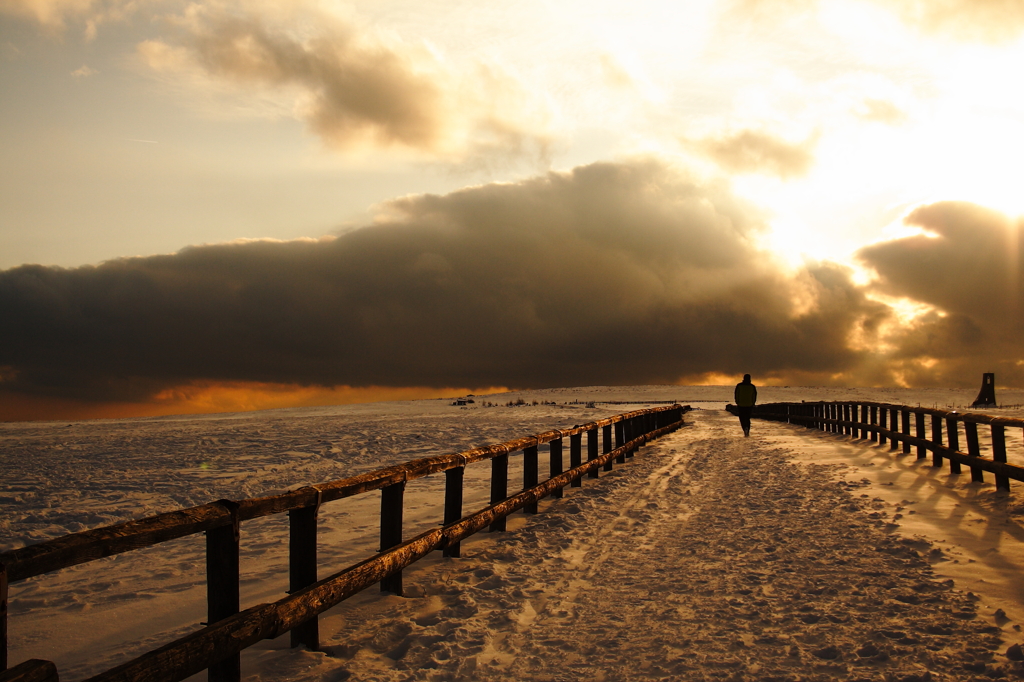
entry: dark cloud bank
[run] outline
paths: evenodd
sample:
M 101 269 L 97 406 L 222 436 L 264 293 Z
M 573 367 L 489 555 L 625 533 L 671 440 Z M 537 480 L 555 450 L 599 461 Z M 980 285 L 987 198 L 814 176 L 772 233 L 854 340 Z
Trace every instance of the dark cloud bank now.
M 894 330 L 889 341 L 897 347 L 889 359 L 891 370 L 903 372 L 905 380 L 912 385 L 958 385 L 984 371 L 995 371 L 999 380 L 1015 386 L 1024 385 L 1024 280 L 1019 259 L 1024 245 L 1024 223 L 978 205 L 958 202 L 942 202 L 919 208 L 906 217 L 906 223 L 924 228 L 929 233 L 863 248 L 857 255 L 878 272 L 880 279 L 876 286 L 884 294 L 916 300 L 931 305 L 937 310 L 924 316 L 911 326 Z
M 731 196 L 725 187 L 700 185 L 656 162 L 597 164 L 516 183 L 483 185 L 444 196 L 420 196 L 394 201 L 376 224 L 329 239 L 286 242 L 261 241 L 194 247 L 173 255 L 125 259 L 74 269 L 23 265 L 0 273 L 0 386 L 10 391 L 69 399 L 143 401 L 162 389 L 195 381 L 257 381 L 329 386 L 544 386 L 673 382 L 707 373 L 771 375 L 796 382 L 884 383 L 894 381 L 886 363 L 905 373 L 922 356 L 952 359 L 967 375 L 938 374 L 940 382 L 975 383 L 990 342 L 1020 325 L 1003 315 L 1021 287 L 1018 272 L 999 275 L 1017 286 L 996 297 L 989 279 L 968 276 L 1004 257 L 1005 219 L 972 206 L 939 204 L 919 210 L 913 217 L 941 237 L 905 239 L 864 249 L 860 257 L 879 270 L 881 291 L 925 300 L 950 312 L 911 329 L 896 328 L 899 347 L 884 357 L 874 346 L 892 319 L 888 307 L 868 299 L 842 267 L 825 263 L 787 274 L 752 242 L 763 226 L 756 212 Z M 1018 341 L 999 341 L 1003 357 L 1015 357 Z

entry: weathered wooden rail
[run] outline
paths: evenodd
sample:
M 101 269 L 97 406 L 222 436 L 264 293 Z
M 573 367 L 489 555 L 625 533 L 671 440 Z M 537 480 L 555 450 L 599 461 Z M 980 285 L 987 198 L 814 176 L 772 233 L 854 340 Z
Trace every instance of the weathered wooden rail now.
M 319 649 L 318 614 L 378 582 L 383 590 L 402 594 L 402 569 L 433 551 L 441 550 L 445 556 L 459 557 L 459 542 L 482 529 L 505 530 L 505 517 L 518 510 L 536 514 L 538 501 L 547 496 L 561 497 L 564 486 L 579 487 L 584 476 L 595 478 L 618 462 L 624 463 L 641 445 L 680 426 L 687 408 L 677 404 L 633 411 L 564 430 L 554 430 L 464 452 L 416 460 L 361 475 L 302 488 L 277 495 L 239 500 L 226 500 L 69 535 L 0 554 L 0 672 L 0 682 L 56 682 L 59 674 L 52 662 L 33 659 L 7 669 L 7 619 L 8 585 L 38 575 L 205 531 L 208 626 L 92 678 L 86 682 L 175 682 L 207 669 L 210 682 L 235 682 L 240 679 L 240 652 L 258 641 L 291 632 L 291 645 Z M 380 489 L 380 553 L 323 579 L 318 579 L 316 514 L 323 503 Z M 289 596 L 275 602 L 240 610 L 239 587 L 240 522 L 279 513 L 289 513 Z M 403 537 L 403 504 L 406 481 L 442 472 L 446 475 L 443 525 L 408 540 Z M 466 465 L 483 461 L 491 462 L 490 506 L 467 516 L 463 516 L 463 482 Z M 508 455 L 521 450 L 524 458 L 522 491 L 509 497 Z M 539 482 L 539 445 L 549 445 L 549 478 Z M 569 470 L 563 470 L 563 439 L 569 438 Z M 583 435 L 587 436 L 587 456 L 583 459 Z
M 772 403 L 755 406 L 751 417 L 800 424 L 810 428 L 847 435 L 884 445 L 888 441 L 891 450 L 899 450 L 908 455 L 916 447 L 916 459 L 925 459 L 930 451 L 933 466 L 942 467 L 944 459 L 948 461 L 951 474 L 961 474 L 961 465 L 969 466 L 973 482 L 984 482 L 984 472 L 994 473 L 997 489 L 1009 491 L 1011 479 L 1024 482 L 1024 468 L 1007 462 L 1006 427 L 1024 429 L 1024 419 L 893 404 L 855 401 L 834 402 Z M 991 458 L 983 457 L 978 425 L 989 426 Z M 960 451 L 961 433 L 967 445 L 967 453 Z M 735 412 L 735 406 L 728 405 L 729 412 Z

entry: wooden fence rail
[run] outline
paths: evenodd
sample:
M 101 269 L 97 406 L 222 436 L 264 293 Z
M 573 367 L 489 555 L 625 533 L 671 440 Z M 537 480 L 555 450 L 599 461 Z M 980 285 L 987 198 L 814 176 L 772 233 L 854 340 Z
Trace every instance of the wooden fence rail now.
M 752 417 L 801 424 L 807 427 L 869 440 L 882 445 L 889 443 L 891 450 L 899 450 L 908 455 L 914 447 L 917 459 L 925 459 L 931 453 L 933 466 L 942 467 L 944 459 L 948 460 L 951 474 L 961 474 L 961 465 L 969 466 L 973 482 L 984 481 L 983 471 L 994 474 L 997 489 L 1010 491 L 1010 480 L 1024 481 L 1024 468 L 1007 462 L 1006 427 L 1024 428 L 1024 419 L 893 404 L 855 401 L 835 402 L 771 403 L 755 406 Z M 978 425 L 989 426 L 991 459 L 982 457 Z M 960 451 L 961 424 L 967 447 L 967 453 Z M 728 405 L 729 411 L 735 413 L 735 406 Z
M 58 680 L 56 670 L 48 661 L 28 661 L 7 670 L 7 585 L 30 577 L 201 532 L 206 532 L 208 626 L 89 680 L 177 681 L 208 668 L 210 682 L 235 682 L 240 679 L 240 651 L 261 640 L 291 631 L 291 645 L 319 649 L 317 615 L 377 582 L 383 590 L 402 594 L 401 569 L 437 549 L 446 556 L 459 557 L 459 541 L 483 529 L 504 530 L 506 516 L 520 509 L 536 514 L 538 501 L 547 495 L 560 496 L 564 487 L 582 485 L 583 476 L 598 477 L 600 469 L 611 470 L 613 460 L 621 463 L 643 444 L 680 426 L 687 408 L 678 404 L 629 412 L 568 429 L 549 431 L 455 454 L 415 460 L 362 475 L 302 488 L 278 495 L 233 501 L 225 500 L 70 535 L 0 554 L 0 635 L 0 682 L 19 680 Z M 316 517 L 322 503 L 381 489 L 380 553 L 323 580 L 317 580 Z M 239 610 L 239 529 L 242 521 L 283 512 L 289 512 L 289 596 L 280 601 Z M 443 526 L 405 541 L 402 534 L 405 482 L 439 472 L 446 472 Z M 463 474 L 468 463 L 491 460 L 490 506 L 463 517 Z M 508 497 L 508 454 L 521 450 L 524 454 L 523 491 Z M 538 482 L 538 446 L 548 443 L 550 478 Z M 562 441 L 570 438 L 570 469 L 563 472 Z M 582 435 L 587 435 L 587 460 L 582 459 Z M 598 455 L 598 432 L 603 438 L 602 454 Z

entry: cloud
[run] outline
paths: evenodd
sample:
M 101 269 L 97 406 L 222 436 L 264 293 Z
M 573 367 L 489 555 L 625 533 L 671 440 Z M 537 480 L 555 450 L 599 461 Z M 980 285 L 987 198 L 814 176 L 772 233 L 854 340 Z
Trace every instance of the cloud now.
M 83 66 L 71 72 L 71 75 L 77 78 L 86 78 L 95 75 L 98 71 L 84 64 Z
M 96 38 L 99 27 L 107 23 L 126 20 L 144 5 L 145 0 L 0 0 L 0 15 L 12 16 L 33 21 L 48 33 L 60 35 L 71 26 L 80 29 L 85 39 L 90 41 Z
M 0 0 L 0 13 L 30 19 L 35 21 L 42 25 L 52 29 L 63 29 L 68 20 L 73 17 L 78 18 L 88 13 L 96 4 L 95 0 Z
M 437 145 L 443 129 L 444 106 L 442 94 L 430 74 L 418 72 L 415 62 L 406 56 L 380 45 L 361 44 L 352 28 L 336 23 L 331 31 L 302 40 L 271 28 L 255 18 L 239 19 L 223 16 L 202 25 L 194 37 L 192 54 L 200 66 L 213 75 L 234 81 L 282 86 L 298 86 L 304 93 L 303 115 L 316 133 L 332 143 L 343 146 L 352 138 L 368 132 L 381 143 L 399 143 L 428 149 Z
M 947 35 L 960 40 L 986 42 L 1001 42 L 1017 38 L 1024 30 L 1024 4 L 1017 0 L 873 0 L 878 4 L 897 12 L 906 23 L 928 33 Z
M 546 159 L 550 135 L 547 130 L 550 117 L 545 104 L 500 67 L 483 63 L 457 68 L 427 48 L 384 37 L 354 23 L 304 6 L 291 7 L 287 14 L 266 8 L 241 12 L 212 3 L 192 7 L 174 21 L 182 32 L 173 37 L 140 42 L 137 52 L 154 71 L 167 75 L 178 74 L 192 83 L 253 95 L 253 89 L 280 101 L 328 145 L 339 150 L 398 147 L 457 162 L 479 162 L 483 156 Z
M 895 14 L 907 25 L 924 33 L 947 36 L 961 41 L 1000 42 L 1016 39 L 1024 30 L 1024 5 L 1018 0 L 864 0 Z M 731 0 L 725 4 L 725 18 L 731 22 L 742 21 L 771 25 L 780 24 L 815 11 L 820 4 L 820 0 Z
M 683 143 L 698 150 L 709 157 L 727 171 L 735 173 L 761 173 L 786 178 L 805 175 L 814 163 L 813 151 L 817 143 L 817 137 L 813 136 L 801 143 L 792 143 L 763 132 L 751 130 L 743 130 L 734 134 Z
M 855 110 L 855 115 L 864 120 L 892 125 L 897 125 L 906 121 L 907 115 L 904 111 L 888 100 L 866 97 Z
M 332 238 L 283 242 L 254 241 L 194 247 L 173 255 L 124 259 L 72 270 L 31 265 L 0 271 L 0 367 L 6 367 L 4 389 L 67 399 L 145 401 L 173 387 L 199 382 L 252 382 L 316 386 L 541 386 L 670 382 L 711 371 L 827 377 L 856 368 L 864 353 L 850 348 L 849 337 L 867 332 L 884 307 L 866 299 L 843 268 L 829 264 L 811 266 L 794 276 L 783 272 L 752 240 L 764 228 L 760 215 L 721 186 L 698 184 L 658 161 L 595 164 L 514 183 L 482 185 L 449 194 L 407 197 L 389 203 L 375 224 Z
M 1024 243 L 1024 222 L 975 204 L 960 202 L 941 202 L 917 208 L 904 219 L 908 225 L 921 227 L 926 233 L 865 247 L 858 252 L 858 257 L 879 274 L 874 288 L 885 295 L 910 299 L 930 305 L 934 310 L 907 322 L 892 331 L 890 342 L 896 349 L 891 358 L 916 385 L 958 385 L 976 383 L 983 371 L 996 371 L 1002 384 L 1024 385 L 1024 373 L 1019 361 L 1024 360 L 1024 288 L 1020 259 Z

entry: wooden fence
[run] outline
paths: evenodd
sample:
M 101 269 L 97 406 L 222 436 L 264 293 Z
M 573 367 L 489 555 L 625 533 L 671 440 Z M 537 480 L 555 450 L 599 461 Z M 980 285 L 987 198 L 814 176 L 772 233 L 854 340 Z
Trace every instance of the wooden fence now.
M 624 463 L 641 445 L 679 427 L 688 408 L 677 404 L 633 411 L 564 430 L 555 430 L 454 454 L 416 460 L 361 475 L 302 488 L 277 495 L 239 500 L 226 500 L 69 535 L 0 554 L 0 672 L 0 682 L 55 682 L 59 675 L 52 662 L 35 659 L 7 668 L 7 619 L 8 585 L 34 576 L 205 531 L 208 626 L 91 678 L 87 682 L 176 682 L 208 668 L 209 682 L 235 682 L 240 679 L 240 651 L 260 641 L 291 632 L 291 645 L 319 649 L 318 614 L 378 582 L 383 590 L 402 594 L 402 569 L 433 551 L 440 550 L 448 557 L 460 556 L 459 542 L 482 529 L 505 530 L 505 517 L 518 510 L 536 514 L 538 501 L 549 495 L 561 497 L 564 486 L 581 487 L 583 476 L 598 478 L 600 470 L 610 471 L 614 462 Z M 380 489 L 380 553 L 328 577 L 318 580 L 316 527 L 318 510 L 323 503 Z M 280 513 L 289 514 L 289 596 L 240 611 L 239 584 L 239 530 L 242 521 Z M 442 472 L 446 475 L 442 526 L 407 540 L 403 538 L 403 504 L 406 481 Z M 463 517 L 463 478 L 467 464 L 490 460 L 490 506 Z M 508 496 L 509 453 L 523 451 L 523 491 Z M 539 445 L 549 444 L 549 478 L 539 483 Z M 569 470 L 563 468 L 563 441 L 569 439 Z M 583 460 L 583 435 L 587 435 L 587 457 Z
M 930 451 L 933 466 L 942 467 L 944 459 L 948 461 L 951 474 L 960 474 L 962 464 L 970 468 L 973 482 L 984 482 L 983 472 L 994 474 L 997 489 L 1009 491 L 1011 479 L 1024 482 L 1024 467 L 1007 463 L 1006 427 L 1024 428 L 1024 419 L 991 416 L 985 414 L 859 401 L 841 401 L 837 402 L 770 403 L 755 406 L 751 417 L 803 425 L 807 427 L 869 440 L 883 446 L 888 441 L 890 450 L 901 450 L 908 455 L 916 447 L 916 459 L 925 459 Z M 988 425 L 990 439 L 985 449 L 991 451 L 991 458 L 983 457 L 978 425 Z M 966 441 L 967 453 L 960 451 L 961 433 Z M 726 409 L 735 414 L 736 407 L 730 404 Z

